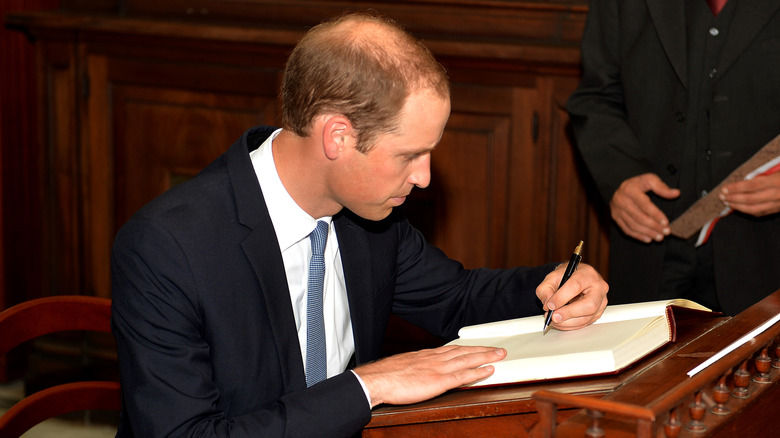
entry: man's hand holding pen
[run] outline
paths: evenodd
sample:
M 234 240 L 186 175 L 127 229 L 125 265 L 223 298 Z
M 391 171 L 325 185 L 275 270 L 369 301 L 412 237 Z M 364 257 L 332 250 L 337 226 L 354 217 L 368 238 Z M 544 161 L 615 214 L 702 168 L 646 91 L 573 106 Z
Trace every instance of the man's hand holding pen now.
M 596 321 L 602 314 L 607 304 L 607 294 L 609 287 L 602 277 L 591 265 L 581 264 L 573 271 L 570 278 L 560 285 L 568 265 L 564 263 L 548 275 L 536 289 L 537 296 L 544 305 L 544 311 L 552 311 L 552 326 L 560 330 L 572 330 L 582 328 Z

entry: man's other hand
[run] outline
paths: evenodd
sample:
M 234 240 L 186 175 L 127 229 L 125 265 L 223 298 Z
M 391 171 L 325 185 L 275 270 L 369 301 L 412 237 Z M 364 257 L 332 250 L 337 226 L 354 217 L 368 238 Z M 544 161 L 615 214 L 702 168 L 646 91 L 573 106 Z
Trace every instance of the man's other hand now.
M 611 216 L 624 233 L 631 237 L 646 243 L 653 241 L 661 241 L 670 233 L 669 222 L 664 214 L 651 200 L 647 193 L 651 192 L 665 199 L 673 199 L 680 195 L 679 189 L 673 189 L 667 186 L 656 174 L 647 173 L 624 180 L 614 194 L 610 202 Z
M 372 407 L 382 403 L 397 404 L 406 404 L 420 402 L 436 396 L 448 390 L 484 379 L 493 374 L 494 368 L 487 364 L 501 360 L 507 355 L 506 350 L 492 347 L 470 347 L 451 345 L 433 349 L 429 349 L 395 355 L 355 368 L 354 372 L 358 375 L 366 386 L 371 400 Z

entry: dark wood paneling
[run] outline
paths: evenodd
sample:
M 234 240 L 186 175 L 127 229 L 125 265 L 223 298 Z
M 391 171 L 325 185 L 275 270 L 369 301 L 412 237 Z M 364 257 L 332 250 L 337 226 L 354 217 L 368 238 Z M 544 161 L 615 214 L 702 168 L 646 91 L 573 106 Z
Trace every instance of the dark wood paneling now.
M 435 199 L 437 204 L 434 219 L 436 229 L 430 240 L 443 249 L 449 256 L 462 262 L 466 267 L 473 268 L 484 266 L 496 267 L 504 264 L 503 246 L 495 243 L 501 237 L 505 228 L 507 158 L 509 146 L 510 120 L 506 117 L 465 113 L 456 110 L 451 116 L 440 145 L 432 156 L 432 180 L 430 188 L 422 191 Z
M 0 33 L 0 161 L 2 165 L 0 200 L 2 204 L 3 275 L 0 284 L 0 309 L 21 302 L 29 294 L 40 293 L 42 279 L 40 273 L 42 262 L 41 253 L 27 249 L 41 247 L 45 238 L 41 232 L 42 224 L 44 166 L 40 126 L 43 122 L 39 116 L 39 99 L 35 50 L 24 35 L 2 27 Z M 0 3 L 0 16 L 4 19 L 9 12 L 21 10 L 38 10 L 57 7 L 59 0 L 7 0 Z
M 42 250 L 47 237 L 42 216 L 44 207 L 44 179 L 45 172 L 41 123 L 35 49 L 24 35 L 0 26 L 0 310 L 31 297 L 42 296 L 48 275 Z M 0 20 L 4 21 L 6 14 L 12 11 L 49 9 L 59 6 L 59 0 L 5 0 L 0 3 Z M 0 357 L 0 382 L 20 375 L 20 361 L 11 357 Z

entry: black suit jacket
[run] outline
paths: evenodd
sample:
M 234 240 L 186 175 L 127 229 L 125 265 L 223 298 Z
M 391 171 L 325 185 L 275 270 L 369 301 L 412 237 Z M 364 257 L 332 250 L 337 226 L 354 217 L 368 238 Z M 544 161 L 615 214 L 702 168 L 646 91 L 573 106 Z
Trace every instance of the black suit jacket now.
M 268 126 L 249 130 L 233 147 L 193 179 L 170 190 L 140 210 L 116 235 L 112 260 L 113 296 L 113 329 L 117 339 L 123 396 L 123 413 L 118 436 L 156 437 L 161 436 L 348 436 L 357 432 L 370 420 L 371 410 L 356 377 L 349 371 L 307 388 L 280 249 L 248 154 L 274 130 Z M 467 270 L 424 241 L 420 233 L 396 212 L 382 222 L 365 221 L 345 210 L 334 217 L 341 253 L 355 340 L 355 362 L 359 364 L 378 359 L 390 311 L 444 338 L 453 338 L 461 326 L 479 322 L 541 313 L 534 289 L 553 266 L 504 270 Z
M 649 172 L 657 174 L 671 187 L 677 187 L 682 174 L 687 171 L 681 161 L 686 125 L 688 66 L 686 46 L 685 0 L 592 0 L 582 43 L 583 78 L 580 85 L 567 104 L 579 149 L 604 199 L 608 202 L 620 183 L 630 177 Z M 711 181 L 716 184 L 780 132 L 780 2 L 759 0 L 729 0 L 737 3 L 717 68 L 718 74 L 712 85 L 713 91 L 708 107 Z M 725 312 L 735 314 L 780 287 L 780 214 L 759 218 L 737 213 L 720 220 L 711 238 L 718 298 Z M 667 244 L 663 243 L 643 244 L 625 235 L 615 225 L 611 234 L 610 302 L 656 300 Z M 672 221 L 690 205 L 654 198 L 656 203 Z

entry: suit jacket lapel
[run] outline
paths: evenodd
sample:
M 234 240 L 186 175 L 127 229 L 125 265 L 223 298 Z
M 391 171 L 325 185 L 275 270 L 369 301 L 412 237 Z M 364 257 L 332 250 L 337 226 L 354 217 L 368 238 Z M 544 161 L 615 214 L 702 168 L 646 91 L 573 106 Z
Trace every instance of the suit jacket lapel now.
M 341 214 L 336 217 L 334 221 L 338 238 L 348 298 L 355 345 L 355 357 L 357 365 L 365 362 L 367 355 L 370 355 L 375 336 L 373 318 L 374 314 L 370 276 L 366 268 L 371 265 L 365 262 L 370 259 L 370 253 L 367 241 L 362 234 L 362 230 L 345 215 Z
M 740 0 L 736 5 L 733 18 L 728 31 L 728 38 L 721 54 L 718 70 L 721 72 L 720 77 L 753 40 L 777 11 L 780 6 L 780 2 L 763 0 Z
M 228 170 L 236 199 L 238 217 L 238 221 L 252 230 L 242 244 L 242 248 L 254 270 L 259 283 L 259 290 L 265 301 L 268 311 L 268 315 L 281 365 L 281 374 L 286 385 L 292 390 L 306 388 L 305 373 L 295 326 L 293 311 L 281 253 L 271 220 L 267 210 L 261 190 L 248 155 L 247 134 L 228 151 Z M 253 133 L 261 143 L 273 130 L 263 133 L 253 129 Z
M 687 88 L 686 34 L 684 4 L 683 0 L 646 0 L 647 5 L 650 15 L 660 39 L 665 52 L 682 84 Z
M 281 364 L 281 372 L 284 380 L 290 389 L 301 389 L 306 387 L 305 374 L 298 337 L 295 328 L 295 322 L 282 257 L 274 231 L 269 217 L 267 224 L 263 223 L 250 234 L 242 244 L 245 253 L 256 274 L 259 285 L 259 289 L 265 301 L 272 330 Z

